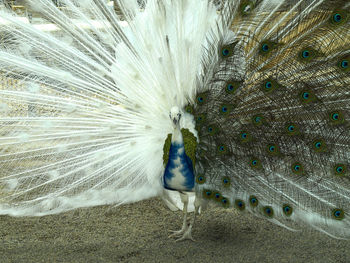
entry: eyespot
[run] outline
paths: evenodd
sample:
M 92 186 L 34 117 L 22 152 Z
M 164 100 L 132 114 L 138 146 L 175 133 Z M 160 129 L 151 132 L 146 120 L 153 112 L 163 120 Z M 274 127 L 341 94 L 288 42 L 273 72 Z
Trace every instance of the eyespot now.
M 333 15 L 333 21 L 337 23 L 339 23 L 342 19 L 342 15 L 338 13 L 337 13 Z
M 232 80 L 230 80 L 226 82 L 224 87 L 227 94 L 231 94 L 231 95 L 235 93 L 242 84 L 244 82 L 240 81 L 231 79 Z
M 223 200 L 222 199 L 222 195 L 218 192 L 214 192 L 214 200 L 219 201 Z
M 344 219 L 344 212 L 343 210 L 339 208 L 335 208 L 334 210 L 333 208 L 332 214 L 333 218 L 337 220 L 341 220 Z
M 330 120 L 332 124 L 337 125 L 344 123 L 345 119 L 344 118 L 343 112 L 341 111 L 336 110 L 336 111 L 331 112 L 329 116 L 330 116 Z
M 230 186 L 230 181 L 231 181 L 229 177 L 223 177 L 222 180 L 222 182 L 225 187 Z
M 304 50 L 303 52 L 302 50 L 302 57 L 305 58 L 309 58 L 310 56 L 310 52 L 308 50 Z
M 302 175 L 303 173 L 303 165 L 301 163 L 297 162 L 293 163 L 292 162 L 291 169 L 292 173 L 296 174 L 297 175 Z
M 299 130 L 299 126 L 297 124 L 293 123 L 287 123 L 285 127 L 286 127 L 286 129 L 287 135 L 294 136 L 294 135 L 298 135 L 300 133 Z
M 342 176 L 346 175 L 347 167 L 346 165 L 338 163 L 338 165 L 337 163 L 334 167 L 334 172 L 336 176 Z
M 221 144 L 217 146 L 217 151 L 220 156 L 224 156 L 224 155 L 228 154 L 229 150 L 226 145 L 222 144 Z
M 239 136 L 241 142 L 243 143 L 247 143 L 251 141 L 252 139 L 252 137 L 248 131 L 242 131 Z
M 261 169 L 262 168 L 261 161 L 257 158 L 254 157 L 250 159 L 249 164 L 252 169 L 257 170 Z
M 211 190 L 205 189 L 203 191 L 203 197 L 207 199 L 211 199 L 213 196 L 213 192 Z
M 204 176 L 202 175 L 198 175 L 196 178 L 196 182 L 199 184 L 204 184 L 205 182 L 206 181 Z
M 349 61 L 347 60 L 342 60 L 341 63 L 341 67 L 345 69 L 347 69 L 349 66 Z
M 230 203 L 228 199 L 224 197 L 222 197 L 221 202 L 224 208 L 225 208 L 229 207 Z
M 198 105 L 204 105 L 207 101 L 209 93 L 208 92 L 204 92 L 199 94 L 196 96 L 196 101 Z
M 222 50 L 222 55 L 226 57 L 227 56 L 228 56 L 230 52 L 229 49 L 225 48 L 223 49 Z
M 254 115 L 251 120 L 252 120 L 252 122 L 255 126 L 259 126 L 263 125 L 264 121 L 264 117 L 263 116 L 259 114 L 260 115 Z
M 233 105 L 229 104 L 223 104 L 219 106 L 221 107 L 220 108 L 219 112 L 221 115 L 222 116 L 228 117 L 227 116 L 229 115 L 233 108 Z
M 250 196 L 249 199 L 250 206 L 254 207 L 258 206 L 258 200 L 256 196 Z
M 300 51 L 298 55 L 300 59 L 298 60 L 306 63 L 311 61 L 315 58 L 318 53 L 317 52 L 314 48 L 310 47 L 307 47 L 301 50 Z
M 279 153 L 279 148 L 277 144 L 268 144 L 267 146 L 267 150 L 270 155 L 279 155 L 280 151 Z
M 243 211 L 245 208 L 245 204 L 243 200 L 238 199 L 236 200 L 235 201 L 235 207 L 241 211 Z
M 325 152 L 327 149 L 326 145 L 324 141 L 325 140 L 319 139 L 315 139 L 312 144 L 312 146 L 315 152 Z
M 344 57 L 339 60 L 338 59 L 337 65 L 340 69 L 341 70 L 345 72 L 349 72 L 350 70 L 349 63 L 350 59 L 350 55 L 348 55 Z
M 276 90 L 278 87 L 279 89 L 279 84 L 274 79 L 270 79 L 270 78 L 266 80 L 262 83 L 260 88 L 264 93 L 269 94 Z
M 274 213 L 273 208 L 270 206 L 265 206 L 263 209 L 264 214 L 268 217 L 272 218 Z
M 233 54 L 234 49 L 237 43 L 238 42 L 233 42 L 233 43 L 226 45 L 222 46 L 219 53 L 221 57 L 225 59 L 226 58 L 232 56 Z
M 207 126 L 207 129 L 208 135 L 213 136 L 219 131 L 216 125 L 215 124 L 211 124 Z
M 291 216 L 291 215 L 293 212 L 293 208 L 288 204 L 284 204 L 283 207 L 283 213 L 287 216 Z
M 261 48 L 261 49 L 263 52 L 267 52 L 269 49 L 269 48 L 268 44 L 263 44 Z
M 305 90 L 304 90 L 299 93 L 300 99 L 302 104 L 306 104 L 316 101 L 316 99 L 317 99 L 315 95 L 311 90 L 307 89 Z

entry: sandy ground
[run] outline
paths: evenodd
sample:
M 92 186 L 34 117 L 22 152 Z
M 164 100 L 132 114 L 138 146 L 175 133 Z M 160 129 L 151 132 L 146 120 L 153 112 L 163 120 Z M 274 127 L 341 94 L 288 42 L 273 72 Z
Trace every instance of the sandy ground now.
M 5 216 L 0 216 L 0 262 L 135 262 L 280 262 L 328 262 L 346 263 L 350 261 L 350 241 L 333 239 L 323 234 L 314 231 L 292 232 L 246 213 L 242 214 L 235 210 L 213 209 L 208 210 L 200 215 L 193 233 L 196 242 L 188 241 L 176 242 L 172 239 L 168 239 L 168 229 L 178 229 L 181 225 L 181 212 L 170 212 L 159 199 L 152 199 L 134 204 L 117 207 L 98 207 L 87 209 L 81 209 L 58 215 L 35 218 L 16 218 Z

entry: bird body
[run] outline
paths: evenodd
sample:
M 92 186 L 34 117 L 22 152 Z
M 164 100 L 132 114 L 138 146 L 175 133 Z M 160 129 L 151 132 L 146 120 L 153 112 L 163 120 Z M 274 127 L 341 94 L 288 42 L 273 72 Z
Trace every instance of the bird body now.
M 172 141 L 169 156 L 169 160 L 164 173 L 164 187 L 169 190 L 188 191 L 194 191 L 194 175 L 191 161 L 185 152 L 183 141 L 182 142 L 180 137 L 180 141 Z M 174 133 L 172 137 L 178 137 L 174 135 L 182 136 L 180 130 L 178 134 Z
M 187 155 L 185 151 L 184 141 L 179 124 L 179 122 L 181 115 L 178 108 L 176 107 L 171 110 L 177 115 L 172 118 L 174 127 L 171 139 L 171 144 L 169 152 L 169 156 L 167 164 L 165 168 L 163 180 L 165 188 L 170 190 L 185 191 L 194 192 L 194 177 L 193 165 L 191 159 Z
M 183 227 L 173 235 L 192 240 L 191 230 L 200 207 L 207 203 L 249 212 L 289 229 L 299 229 L 300 225 L 307 225 L 337 238 L 347 238 L 350 234 L 350 186 L 349 181 L 350 61 L 350 4 L 345 1 L 302 0 L 296 1 L 259 0 L 255 1 L 201 1 L 179 0 L 117 1 L 122 14 L 118 16 L 103 0 L 63 1 L 64 8 L 55 6 L 50 0 L 29 1 L 30 7 L 49 21 L 46 27 L 25 23 L 7 12 L 0 12 L 3 33 L 6 37 L 0 47 L 0 68 L 5 79 L 0 98 L 0 162 L 2 174 L 0 180 L 0 213 L 18 216 L 57 213 L 84 206 L 129 203 L 161 195 L 171 208 L 176 206 L 166 189 L 179 193 L 184 206 Z M 191 223 L 187 224 L 188 195 L 195 191 L 195 213 Z

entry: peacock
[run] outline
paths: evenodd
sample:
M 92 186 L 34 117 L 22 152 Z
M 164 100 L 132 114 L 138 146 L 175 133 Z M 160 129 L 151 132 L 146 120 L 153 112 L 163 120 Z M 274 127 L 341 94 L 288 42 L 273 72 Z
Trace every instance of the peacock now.
M 15 216 L 39 216 L 64 212 L 72 209 L 106 204 L 120 205 L 160 196 L 171 210 L 182 209 L 184 214 L 182 228 L 170 235 L 178 240 L 193 239 L 191 233 L 198 213 L 210 205 L 251 213 L 291 230 L 313 228 L 336 238 L 349 238 L 350 232 L 350 2 L 341 0 L 219 0 L 116 0 L 112 6 L 104 0 L 26 0 L 27 13 L 42 17 L 40 24 L 31 17 L 20 16 L 7 9 L 0 10 L 0 135 L 0 213 Z M 194 214 L 188 223 L 188 213 L 193 210 Z

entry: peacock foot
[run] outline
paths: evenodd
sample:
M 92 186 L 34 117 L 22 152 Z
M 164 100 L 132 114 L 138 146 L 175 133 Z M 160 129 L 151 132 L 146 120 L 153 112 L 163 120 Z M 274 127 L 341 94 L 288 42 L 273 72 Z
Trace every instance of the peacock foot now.
M 190 225 L 185 225 L 187 226 L 183 226 L 181 230 L 176 231 L 172 231 L 172 230 L 169 232 L 173 232 L 169 237 L 169 238 L 176 237 L 181 237 L 177 239 L 176 238 L 175 242 L 186 240 L 190 240 L 195 241 L 192 236 L 192 226 Z
M 174 241 L 176 242 L 180 241 L 189 240 L 195 241 L 192 236 L 192 231 L 191 233 L 192 228 L 191 224 L 183 234 L 182 237 Z
M 169 238 L 176 237 L 183 235 L 187 230 L 188 228 L 188 225 L 186 224 L 184 224 L 181 229 L 176 231 L 172 230 L 170 230 L 168 231 L 173 233 L 167 237 Z

